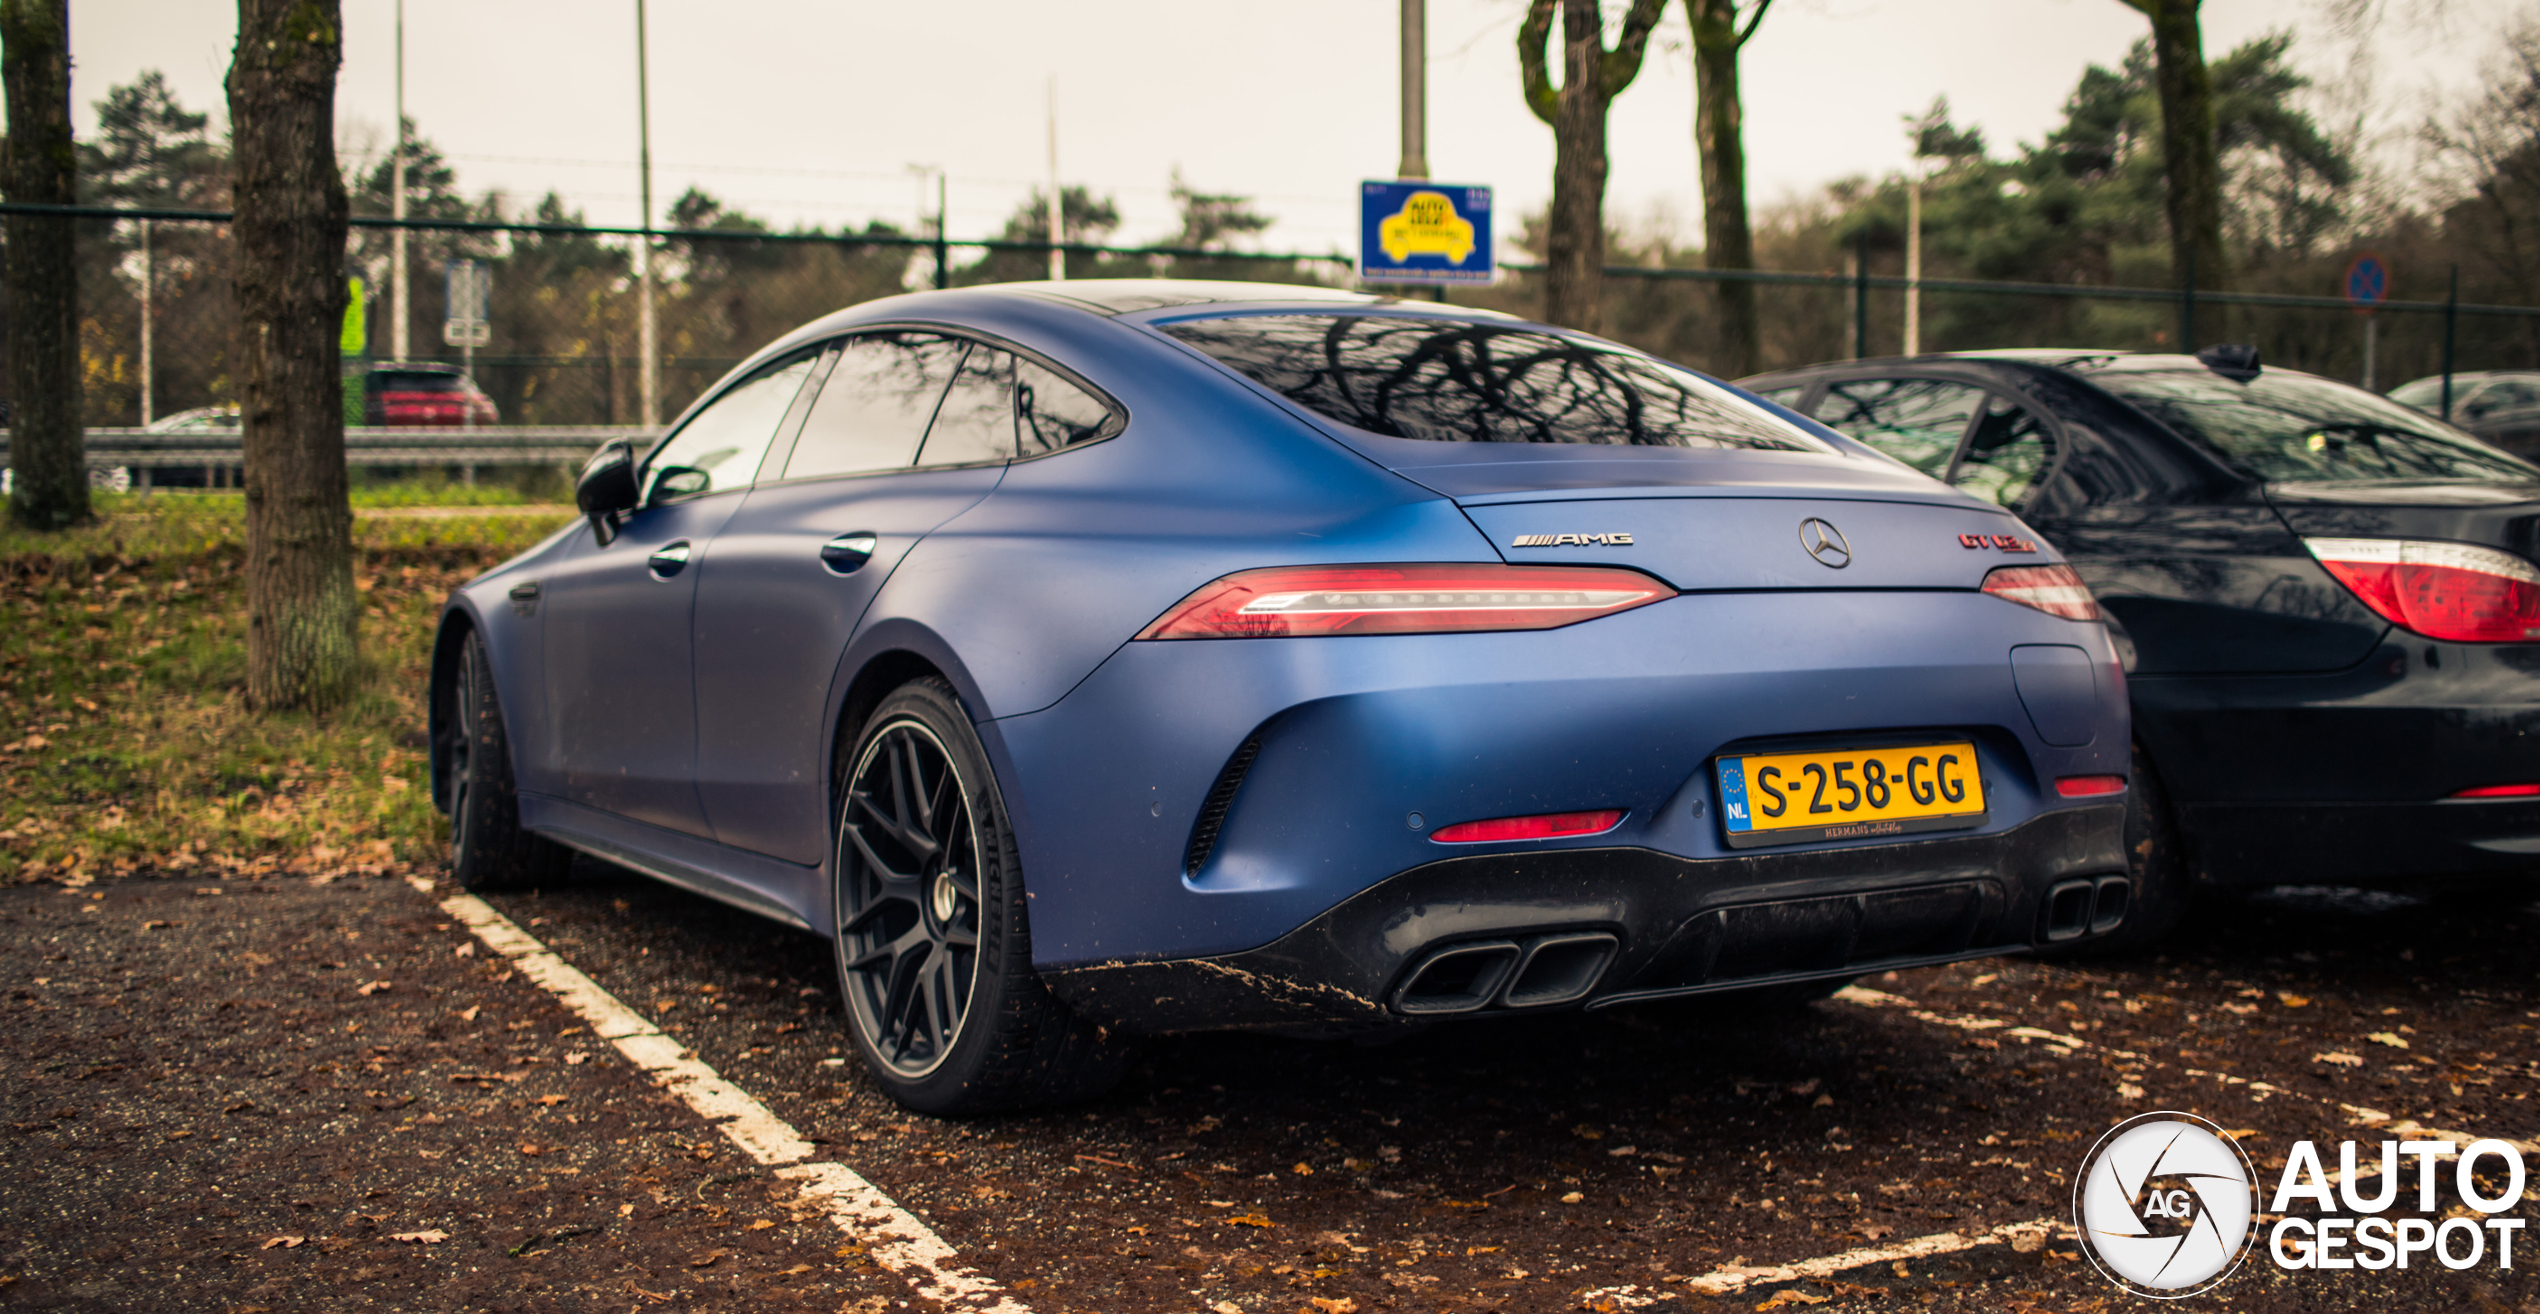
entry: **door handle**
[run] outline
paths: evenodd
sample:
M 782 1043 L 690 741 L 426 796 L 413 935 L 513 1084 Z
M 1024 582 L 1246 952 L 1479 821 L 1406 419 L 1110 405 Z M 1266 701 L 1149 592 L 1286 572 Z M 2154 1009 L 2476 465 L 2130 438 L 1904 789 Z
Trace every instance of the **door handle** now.
M 850 574 L 865 565 L 878 546 L 878 536 L 869 532 L 856 532 L 839 536 L 820 547 L 819 555 L 823 565 L 832 573 L 840 575 Z
M 677 575 L 689 561 L 692 549 L 689 542 L 682 540 L 663 546 L 648 556 L 648 566 L 652 574 L 658 579 L 666 580 Z

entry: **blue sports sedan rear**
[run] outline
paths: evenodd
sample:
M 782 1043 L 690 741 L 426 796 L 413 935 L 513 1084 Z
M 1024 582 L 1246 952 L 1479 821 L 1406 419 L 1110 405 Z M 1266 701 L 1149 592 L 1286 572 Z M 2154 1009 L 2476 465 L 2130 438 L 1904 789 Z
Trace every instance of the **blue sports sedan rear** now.
M 1131 281 L 1000 286 L 904 296 L 850 308 L 786 335 L 708 391 L 649 452 L 604 448 L 581 478 L 582 520 L 452 595 L 433 661 L 434 797 L 451 814 L 454 870 L 470 888 L 540 881 L 578 849 L 833 939 L 852 1037 L 878 1082 L 911 1107 L 952 1113 L 1064 1099 L 1102 1088 L 1136 1034 L 1238 1028 L 1325 1035 L 1723 992 L 1802 998 L 1869 971 L 2086 942 L 2123 924 L 2127 695 L 2106 628 L 2079 577 L 2017 519 L 1789 411 L 1623 346 L 1490 313 L 1315 288 Z

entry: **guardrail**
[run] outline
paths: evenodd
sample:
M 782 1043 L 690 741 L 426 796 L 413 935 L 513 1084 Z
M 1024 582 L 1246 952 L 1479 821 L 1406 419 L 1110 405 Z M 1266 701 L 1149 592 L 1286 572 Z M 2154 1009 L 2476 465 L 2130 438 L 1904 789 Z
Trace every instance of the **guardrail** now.
M 579 465 L 602 443 L 622 438 L 648 442 L 659 430 L 625 426 L 504 426 L 479 428 L 351 427 L 345 431 L 348 466 L 432 466 Z M 125 468 L 134 472 L 168 468 L 230 470 L 243 464 L 242 441 L 238 430 L 153 431 L 137 428 L 95 427 L 85 430 L 86 461 L 94 469 Z M 0 428 L 0 467 L 8 464 L 9 432 Z

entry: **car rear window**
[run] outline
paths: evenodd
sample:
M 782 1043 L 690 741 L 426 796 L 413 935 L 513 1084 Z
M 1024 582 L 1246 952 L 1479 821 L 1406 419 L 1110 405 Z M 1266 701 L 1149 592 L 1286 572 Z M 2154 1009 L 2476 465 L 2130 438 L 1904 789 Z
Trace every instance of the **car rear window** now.
M 2092 380 L 2186 435 L 2204 441 L 2256 477 L 2267 480 L 2528 480 L 2540 477 L 2540 470 L 2411 409 L 2364 390 L 2315 377 L 2270 369 L 2244 381 L 2203 369 L 2100 372 Z
M 1340 423 L 1385 436 L 1439 441 L 1628 445 L 1832 452 L 1822 441 L 1717 383 L 1620 347 L 1518 326 L 1395 315 L 1274 314 L 1181 321 L 1160 327 L 1168 333 L 1308 409 Z
M 464 390 L 460 375 L 423 371 L 375 371 L 368 376 L 371 390 L 381 392 L 429 392 L 456 393 Z

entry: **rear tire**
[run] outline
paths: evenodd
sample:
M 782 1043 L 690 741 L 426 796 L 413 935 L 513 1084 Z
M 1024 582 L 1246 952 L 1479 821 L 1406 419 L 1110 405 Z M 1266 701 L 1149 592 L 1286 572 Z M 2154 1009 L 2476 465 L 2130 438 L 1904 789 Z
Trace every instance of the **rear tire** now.
M 950 685 L 930 677 L 900 687 L 877 706 L 844 763 L 833 849 L 835 945 L 850 1035 L 874 1080 L 897 1101 L 914 1110 L 949 1117 L 1064 1102 L 1098 1095 L 1117 1083 L 1131 1057 L 1131 1045 L 1068 1011 L 1032 971 L 1027 909 L 1014 835 L 983 747 Z
M 447 691 L 447 722 L 452 728 L 447 766 L 451 787 L 451 834 L 449 859 L 454 877 L 462 890 L 479 891 L 527 887 L 560 881 L 570 864 L 572 852 L 521 827 L 508 742 L 488 658 L 481 638 L 471 631 L 464 640 L 457 670 Z

